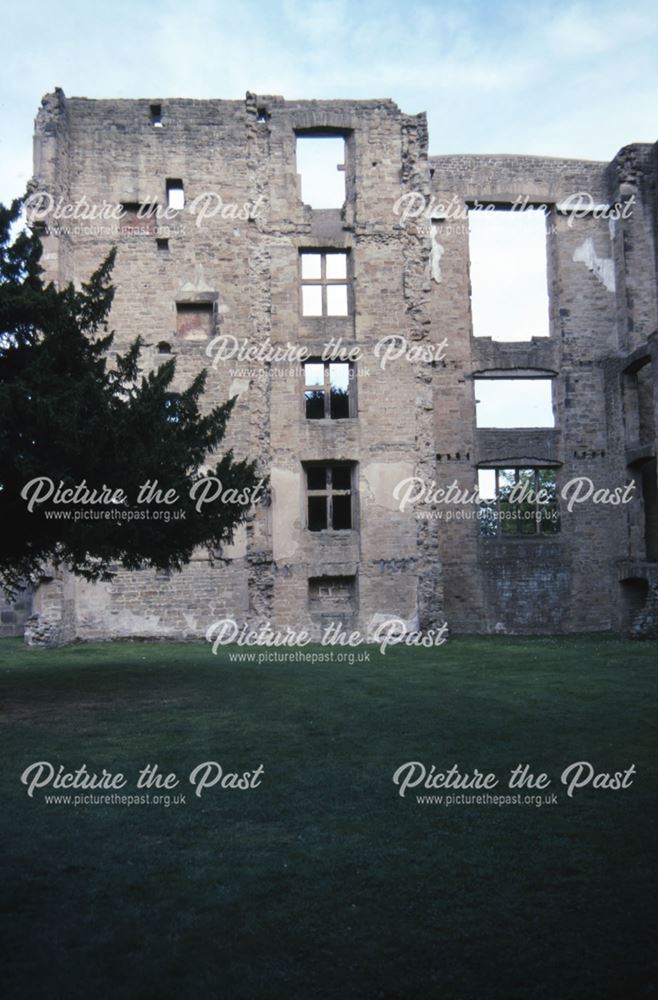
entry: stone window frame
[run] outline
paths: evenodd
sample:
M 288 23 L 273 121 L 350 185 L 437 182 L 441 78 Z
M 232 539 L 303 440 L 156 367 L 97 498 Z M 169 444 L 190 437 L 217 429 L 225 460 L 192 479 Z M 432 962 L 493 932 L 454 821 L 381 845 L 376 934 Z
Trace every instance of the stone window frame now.
M 477 472 L 492 471 L 495 475 L 495 500 L 481 500 L 478 511 L 479 535 L 483 538 L 494 539 L 545 539 L 557 537 L 562 531 L 559 503 L 559 498 L 556 466 L 549 464 L 514 463 L 506 464 L 489 464 L 483 463 L 477 466 Z M 550 504 L 540 504 L 536 499 L 532 505 L 529 501 L 518 503 L 518 510 L 524 512 L 534 506 L 535 514 L 534 518 L 501 518 L 501 505 L 499 480 L 500 472 L 514 471 L 514 485 L 520 483 L 520 472 L 533 472 L 533 482 L 530 488 L 536 495 L 542 488 L 539 473 L 544 472 L 553 472 L 555 496 Z M 554 530 L 542 530 L 541 524 L 549 523 L 550 518 L 537 518 L 539 509 L 554 512 L 553 522 L 557 525 Z M 532 530 L 523 530 L 523 525 L 532 525 Z M 513 530 L 503 530 L 506 524 L 513 526 Z
M 342 533 L 355 530 L 356 508 L 356 462 L 343 460 L 316 460 L 303 462 L 304 479 L 305 515 L 305 526 L 307 531 L 318 534 L 324 531 L 335 533 Z M 334 528 L 333 523 L 334 517 L 333 498 L 337 496 L 349 496 L 350 523 L 348 527 L 342 528 Z M 311 528 L 310 500 L 315 498 L 325 498 L 325 527 L 317 528 Z M 309 471 L 321 468 L 326 469 L 324 489 L 309 488 Z M 336 468 L 349 470 L 350 484 L 348 489 L 341 488 L 335 489 L 333 485 L 333 475 Z
M 343 247 L 313 247 L 305 246 L 298 249 L 299 301 L 300 316 L 305 321 L 319 320 L 346 321 L 353 320 L 354 314 L 352 257 L 350 249 Z M 346 286 L 347 313 L 343 314 L 329 314 L 327 310 L 327 287 Z M 322 311 L 320 315 L 313 315 L 304 313 L 303 287 L 319 286 L 321 290 Z M 321 262 L 321 273 L 319 278 L 304 278 L 303 273 L 303 259 L 305 255 L 313 255 L 320 256 Z M 345 258 L 345 278 L 327 278 L 327 257 L 341 255 Z
M 320 423 L 331 420 L 347 420 L 356 418 L 356 367 L 354 362 L 337 359 L 330 359 L 326 360 L 319 356 L 310 356 L 302 364 L 302 383 L 301 396 L 304 419 L 314 423 Z M 331 417 L 331 364 L 346 364 L 348 368 L 348 417 Z M 324 418 L 309 417 L 307 413 L 307 394 L 315 389 L 324 393 Z M 306 371 L 306 364 L 324 365 L 324 380 L 322 386 L 313 386 L 307 382 Z

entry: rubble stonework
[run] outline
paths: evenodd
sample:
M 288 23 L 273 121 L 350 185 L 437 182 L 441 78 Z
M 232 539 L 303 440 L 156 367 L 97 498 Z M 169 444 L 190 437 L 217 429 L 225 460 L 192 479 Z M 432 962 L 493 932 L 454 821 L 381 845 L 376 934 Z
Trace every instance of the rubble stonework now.
M 618 629 L 631 625 L 623 567 L 636 578 L 658 558 L 656 551 L 656 422 L 658 365 L 656 299 L 656 145 L 628 145 L 611 164 L 530 156 L 429 156 L 426 116 L 403 114 L 392 101 L 286 101 L 279 96 L 247 94 L 245 101 L 67 99 L 60 90 L 44 98 L 36 122 L 33 188 L 69 202 L 166 205 L 166 179 L 182 179 L 186 203 L 164 247 L 157 234 L 114 235 L 64 222 L 43 234 L 46 278 L 83 282 L 117 243 L 111 323 L 118 351 L 142 335 L 144 366 L 160 364 L 163 341 L 177 359 L 176 386 L 183 387 L 201 368 L 208 367 L 207 406 L 238 396 L 224 443 L 239 457 L 256 457 L 271 483 L 271 498 L 221 553 L 198 552 L 184 572 L 165 579 L 153 570 L 117 571 L 110 582 L 55 581 L 41 585 L 43 612 L 28 627 L 32 643 L 125 636 L 193 638 L 221 617 L 315 630 L 338 616 L 365 634 L 373 620 L 395 616 L 426 630 L 447 620 L 452 632 L 565 632 Z M 425 216 L 402 220 L 395 207 L 401 196 L 415 192 L 433 202 L 512 204 L 519 197 L 548 206 L 547 247 L 551 337 L 507 344 L 472 336 L 468 228 Z M 482 537 L 476 520 L 422 519 L 399 509 L 392 488 L 408 475 L 473 490 L 479 466 L 505 465 L 553 467 L 559 485 L 580 474 L 609 487 L 635 480 L 643 486 L 627 506 L 584 505 L 561 519 L 560 533 L 549 537 Z M 361 349 L 352 416 L 341 420 L 306 420 L 302 375 L 277 376 L 275 363 L 226 361 L 213 365 L 205 349 L 220 332 L 251 344 L 300 344 L 319 356 L 331 336 Z M 475 428 L 474 374 L 548 372 L 553 379 L 555 429 L 491 430 Z M 346 201 L 342 209 L 313 210 L 301 200 L 295 153 L 296 136 L 315 133 L 344 136 Z M 353 308 L 347 317 L 305 318 L 300 307 L 300 249 L 348 250 Z M 335 461 L 353 464 L 353 527 L 347 531 L 307 530 L 304 463 Z M 375 344 L 389 335 L 436 349 L 436 361 L 399 361 L 382 369 L 374 356 Z M 562 202 L 583 190 L 598 204 L 614 205 L 634 196 L 634 211 L 618 221 L 560 211 Z M 220 193 L 223 205 L 259 206 L 250 219 L 219 213 L 198 225 L 189 207 L 204 192 Z M 212 331 L 189 337 L 177 330 L 177 305 L 212 304 Z M 656 619 L 655 595 L 646 613 Z
M 636 639 L 658 639 L 658 585 L 654 585 L 650 589 L 644 606 L 633 621 L 629 630 L 629 637 Z

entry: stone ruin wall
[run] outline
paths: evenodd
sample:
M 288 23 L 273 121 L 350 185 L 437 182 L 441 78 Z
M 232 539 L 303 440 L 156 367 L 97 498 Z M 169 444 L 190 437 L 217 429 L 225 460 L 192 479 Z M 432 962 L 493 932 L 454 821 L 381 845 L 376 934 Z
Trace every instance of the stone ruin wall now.
M 167 204 L 167 179 L 182 179 L 187 207 L 203 192 L 220 192 L 224 204 L 259 205 L 255 219 L 216 216 L 199 226 L 186 209 L 164 248 L 156 233 L 116 236 L 79 231 L 44 234 L 46 276 L 60 282 L 85 280 L 116 242 L 119 248 L 113 279 L 117 291 L 111 317 L 118 351 L 140 334 L 146 342 L 144 366 L 160 364 L 164 342 L 177 359 L 177 388 L 208 366 L 207 406 L 238 396 L 225 443 L 240 457 L 256 457 L 271 482 L 271 503 L 258 506 L 252 519 L 221 552 L 200 551 L 180 575 L 116 570 L 111 582 L 94 585 L 58 578 L 39 587 L 30 635 L 34 638 L 197 637 L 218 617 L 315 629 L 336 616 L 363 632 L 381 616 L 397 616 L 426 629 L 446 621 L 454 632 L 561 632 L 618 629 L 648 615 L 658 566 L 645 525 L 655 517 L 656 395 L 656 146 L 629 145 L 610 163 L 523 156 L 429 156 L 425 115 L 404 115 L 392 101 L 284 101 L 281 97 L 248 94 L 245 101 L 68 99 L 59 91 L 44 98 L 36 123 L 34 188 L 73 203 Z M 430 213 L 400 224 L 399 197 L 415 191 L 431 205 L 452 200 L 510 205 L 518 197 L 549 206 L 547 237 L 550 337 L 514 344 L 472 337 L 467 227 Z M 622 484 L 635 475 L 645 488 L 627 508 L 583 506 L 563 520 L 560 535 L 544 538 L 483 538 L 473 520 L 447 524 L 400 512 L 391 492 L 398 480 L 411 475 L 473 489 L 479 464 L 555 466 L 559 484 L 579 474 L 603 485 Z M 277 364 L 212 362 L 204 352 L 211 336 L 226 334 L 253 344 L 300 344 L 319 354 L 331 336 L 362 349 L 350 420 L 306 420 L 301 377 L 277 377 Z M 556 427 L 542 430 L 491 430 L 475 428 L 474 374 L 544 372 L 552 377 Z M 344 135 L 346 200 L 342 210 L 313 210 L 302 203 L 295 154 L 296 136 L 315 132 Z M 300 311 L 300 249 L 348 250 L 353 306 L 350 317 L 308 318 Z M 307 529 L 304 462 L 352 462 L 355 517 L 352 530 L 311 532 Z M 373 352 L 377 340 L 401 334 L 414 345 L 447 346 L 442 362 L 398 362 L 382 370 Z M 564 214 L 559 205 L 578 191 L 589 191 L 596 203 L 615 204 L 634 195 L 635 211 L 623 222 Z M 180 327 L 180 312 L 200 309 L 212 317 L 207 331 Z

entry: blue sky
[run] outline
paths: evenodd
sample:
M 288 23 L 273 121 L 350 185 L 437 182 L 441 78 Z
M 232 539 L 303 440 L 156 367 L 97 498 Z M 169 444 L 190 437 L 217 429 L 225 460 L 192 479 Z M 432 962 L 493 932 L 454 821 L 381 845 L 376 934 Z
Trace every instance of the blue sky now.
M 243 97 L 246 89 L 293 98 L 392 97 L 406 113 L 429 112 L 431 152 L 512 152 L 608 159 L 625 143 L 658 139 L 658 16 L 653 0 L 547 3 L 487 2 L 480 0 L 437 2 L 350 2 L 346 0 L 276 0 L 269 2 L 210 0 L 99 3 L 34 1 L 28 4 L 6 4 L 2 19 L 5 41 L 0 79 L 0 200 L 20 194 L 31 171 L 31 142 L 33 119 L 42 95 L 59 84 L 69 96 L 110 97 Z

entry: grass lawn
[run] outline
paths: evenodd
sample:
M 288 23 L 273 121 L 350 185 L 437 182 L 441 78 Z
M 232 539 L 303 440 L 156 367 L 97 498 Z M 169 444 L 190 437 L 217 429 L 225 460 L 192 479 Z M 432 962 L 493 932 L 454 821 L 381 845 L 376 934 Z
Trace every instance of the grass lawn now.
M 632 1000 L 657 996 L 658 766 L 656 756 L 657 646 L 604 636 L 561 639 L 463 638 L 438 649 L 371 651 L 369 663 L 231 662 L 226 648 L 215 657 L 207 644 L 83 644 L 52 652 L 27 650 L 16 640 L 0 640 L 3 853 L 2 857 L 3 997 L 51 1000 L 259 998 L 386 998 L 442 1000 Z M 139 769 L 152 762 L 178 775 L 185 805 L 47 805 L 42 788 L 29 798 L 19 776 L 34 761 L 125 773 L 131 795 Z M 414 790 L 401 797 L 391 777 L 400 764 L 416 760 L 443 769 L 494 771 L 505 780 L 491 794 L 507 794 L 507 774 L 519 762 L 548 773 L 559 802 L 553 805 L 419 804 Z M 569 798 L 559 778 L 565 766 L 585 759 L 601 773 L 637 767 L 632 786 L 620 790 L 586 787 Z M 245 791 L 214 786 L 197 798 L 187 776 L 197 764 L 213 759 L 232 773 L 264 768 L 259 787 Z

